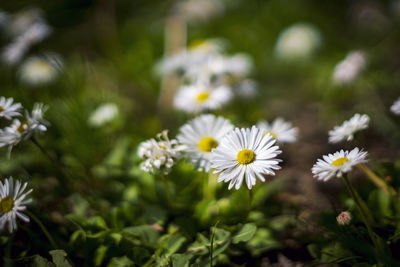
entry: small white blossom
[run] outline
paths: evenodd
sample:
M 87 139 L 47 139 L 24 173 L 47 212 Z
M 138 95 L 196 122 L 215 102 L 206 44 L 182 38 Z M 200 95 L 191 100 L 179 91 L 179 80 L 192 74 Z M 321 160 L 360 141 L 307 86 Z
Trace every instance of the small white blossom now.
M 368 154 L 367 152 L 361 151 L 357 147 L 350 151 L 341 150 L 332 154 L 324 155 L 322 159 L 318 159 L 316 164 L 312 168 L 312 172 L 315 178 L 319 180 L 326 181 L 334 177 L 342 177 L 344 172 L 345 173 L 352 171 L 352 167 L 361 163 L 364 163 L 368 161 L 366 158 Z
M 297 127 L 293 127 L 292 123 L 284 121 L 282 118 L 278 118 L 274 120 L 272 124 L 267 123 L 269 122 L 263 121 L 261 121 L 256 125 L 263 131 L 264 135 L 268 133 L 280 143 L 292 143 L 296 141 L 297 139 L 298 133 L 298 129 Z
M 13 117 L 20 116 L 20 110 L 22 109 L 22 105 L 19 103 L 13 103 L 13 98 L 6 98 L 2 96 L 1 98 L 0 96 L 0 118 L 3 117 L 9 120 L 11 120 Z
M 329 143 L 337 143 L 344 140 L 348 141 L 352 141 L 354 138 L 354 134 L 359 131 L 368 128 L 369 123 L 370 119 L 368 115 L 364 114 L 365 115 L 361 115 L 357 113 L 350 120 L 343 122 L 343 124 L 339 126 L 335 126 L 333 130 L 329 131 Z
M 344 85 L 353 82 L 359 75 L 366 64 L 366 57 L 364 52 L 360 51 L 353 51 L 348 54 L 345 59 L 338 63 L 335 67 L 334 72 L 332 78 L 335 83 Z
M 398 98 L 392 105 L 390 108 L 391 112 L 397 115 L 400 115 L 400 98 Z
M 27 186 L 27 182 L 22 184 L 18 179 L 14 182 L 12 177 L 5 179 L 4 183 L 0 182 L 0 231 L 4 230 L 6 223 L 10 233 L 17 229 L 17 218 L 19 218 L 25 222 L 30 222 L 29 217 L 22 212 L 26 209 L 26 205 L 33 201 L 30 199 L 26 199 L 28 195 L 32 192 L 32 189 L 24 192 Z
M 169 140 L 167 135 L 167 131 L 163 131 L 162 133 L 158 135 L 159 140 L 151 139 L 143 142 L 139 145 L 138 150 L 138 156 L 144 160 L 141 165 L 141 169 L 144 171 L 153 173 L 157 170 L 161 170 L 164 174 L 168 174 L 176 161 L 180 159 L 180 153 L 182 146 L 175 140 Z
M 48 83 L 52 81 L 56 78 L 63 67 L 63 62 L 60 56 L 53 53 L 48 53 L 41 56 L 33 56 L 24 61 L 21 66 L 19 72 L 19 77 L 22 82 L 34 86 L 43 85 Z
M 107 103 L 100 106 L 93 111 L 90 115 L 88 121 L 89 125 L 93 126 L 94 127 L 100 127 L 112 121 L 117 117 L 119 113 L 118 106 L 114 103 Z

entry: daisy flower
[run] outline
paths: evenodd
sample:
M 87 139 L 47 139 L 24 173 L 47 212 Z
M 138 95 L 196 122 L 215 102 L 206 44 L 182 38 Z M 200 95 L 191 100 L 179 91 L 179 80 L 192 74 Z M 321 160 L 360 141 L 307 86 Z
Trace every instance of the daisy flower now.
M 1 98 L 0 96 L 0 117 L 3 117 L 9 120 L 16 116 L 20 116 L 21 115 L 19 111 L 22 109 L 22 105 L 19 103 L 13 103 L 13 98 L 6 98 L 2 96 Z
M 366 64 L 366 57 L 364 52 L 360 51 L 353 51 L 348 54 L 345 59 L 339 62 L 335 67 L 334 72 L 332 78 L 335 83 L 340 84 L 348 84 L 355 80 L 359 75 Z
M 207 115 L 202 115 L 190 121 L 181 127 L 177 138 L 180 143 L 186 146 L 186 147 L 183 151 L 187 153 L 190 159 L 190 162 L 200 171 L 208 172 L 210 169 L 210 162 L 212 155 L 211 150 L 217 147 L 224 135 L 228 132 L 233 129 L 233 125 L 227 120 L 220 116 L 217 117 L 211 114 L 205 114 Z
M 224 85 L 217 86 L 216 88 L 211 88 L 207 83 L 203 82 L 198 82 L 198 83 L 191 85 L 181 87 L 176 94 L 174 100 L 174 106 L 178 109 L 183 110 L 189 113 L 196 113 L 201 112 L 207 110 L 215 110 L 220 108 L 227 103 L 232 99 L 233 95 L 231 88 Z
M 6 223 L 8 226 L 8 230 L 10 233 L 17 229 L 17 217 L 26 222 L 30 222 L 29 217 L 22 213 L 26 208 L 26 204 L 28 204 L 33 200 L 25 198 L 32 192 L 32 189 L 24 192 L 27 186 L 27 183 L 22 184 L 18 179 L 14 182 L 12 177 L 5 179 L 4 185 L 0 180 L 0 231 L 4 230 Z
M 342 177 L 343 173 L 351 171 L 352 167 L 361 163 L 364 163 L 368 161 L 366 158 L 368 153 L 360 150 L 357 147 L 350 151 L 351 152 L 342 150 L 337 152 L 333 154 L 324 155 L 322 159 L 318 159 L 316 164 L 312 168 L 312 172 L 315 178 L 319 180 L 326 181 L 330 179 L 335 176 L 338 177 Z
M 395 115 L 400 115 L 400 98 L 398 98 L 393 104 L 390 109 L 392 113 L 397 114 Z
M 35 103 L 32 111 L 31 114 L 27 113 L 26 114 L 27 122 L 29 129 L 30 132 L 34 133 L 39 132 L 43 132 L 47 131 L 47 127 L 50 123 L 42 117 L 44 117 L 44 113 L 48 110 L 48 106 L 43 104 L 44 103 Z
M 34 56 L 29 58 L 24 62 L 22 64 L 19 70 L 19 77 L 22 82 L 29 85 L 36 86 L 46 84 L 54 80 L 58 75 L 62 68 L 63 64 L 61 58 L 55 54 L 49 53 L 42 56 Z
M 117 117 L 119 113 L 118 106 L 114 103 L 107 103 L 100 106 L 93 111 L 88 120 L 89 125 L 93 126 L 94 127 L 100 127 L 112 121 Z
M 176 140 L 169 140 L 167 135 L 167 131 L 164 131 L 158 135 L 159 141 L 152 139 L 143 142 L 139 144 L 138 151 L 138 156 L 144 160 L 141 165 L 141 170 L 152 173 L 157 170 L 161 170 L 164 174 L 168 174 L 174 164 L 180 157 L 180 152 L 182 148 Z
M 264 175 L 275 175 L 274 170 L 280 169 L 279 163 L 281 160 L 275 157 L 281 153 L 278 146 L 274 145 L 276 141 L 270 134 L 264 135 L 262 131 L 254 126 L 251 128 L 236 128 L 225 135 L 221 141 L 218 147 L 212 150 L 211 168 L 215 169 L 214 173 L 219 173 L 218 182 L 229 182 L 228 190 L 232 188 L 239 189 L 244 181 L 244 179 L 249 190 L 256 184 L 256 177 L 264 183 L 265 179 Z
M 292 143 L 296 141 L 297 139 L 298 133 L 298 129 L 297 127 L 293 127 L 292 123 L 284 121 L 282 118 L 278 118 L 274 120 L 272 124 L 267 123 L 269 122 L 264 121 L 260 121 L 256 126 L 262 130 L 264 134 L 268 133 L 280 143 Z
M 369 123 L 370 119 L 368 115 L 364 114 L 365 115 L 361 115 L 357 113 L 350 120 L 346 121 L 341 125 L 339 126 L 335 126 L 333 130 L 329 131 L 329 143 L 337 143 L 344 140 L 349 141 L 353 140 L 354 138 L 354 134 L 359 131 L 368 128 Z

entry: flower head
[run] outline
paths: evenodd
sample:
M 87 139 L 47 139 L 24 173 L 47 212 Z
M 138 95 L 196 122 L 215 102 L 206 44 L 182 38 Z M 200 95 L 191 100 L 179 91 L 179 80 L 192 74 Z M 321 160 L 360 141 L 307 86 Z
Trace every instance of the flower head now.
M 298 133 L 298 129 L 297 127 L 293 127 L 292 123 L 284 121 L 282 118 L 276 118 L 278 119 L 274 120 L 272 124 L 267 123 L 269 122 L 264 121 L 260 121 L 257 125 L 258 129 L 259 128 L 266 134 L 268 133 L 273 137 L 280 143 L 292 143 L 296 141 L 297 139 Z
M 332 143 L 337 143 L 344 140 L 349 141 L 353 140 L 354 136 L 355 133 L 363 129 L 369 128 L 368 127 L 370 119 L 368 115 L 364 114 L 365 115 L 355 114 L 350 120 L 346 121 L 341 125 L 339 126 L 335 126 L 333 130 L 329 131 L 329 142 Z
M 216 88 L 212 88 L 208 83 L 204 82 L 199 82 L 192 85 L 186 86 L 182 86 L 179 90 L 175 96 L 174 100 L 174 104 L 177 109 L 183 110 L 189 113 L 194 113 L 201 112 L 207 110 L 215 110 L 220 108 L 227 103 L 232 99 L 233 95 L 231 88 L 223 85 L 217 86 Z
M 222 139 L 218 147 L 212 150 L 211 168 L 215 169 L 214 173 L 219 173 L 218 182 L 229 182 L 228 190 L 232 188 L 239 189 L 244 181 L 244 179 L 249 190 L 256 184 L 257 178 L 264 183 L 266 175 L 275 175 L 274 170 L 280 169 L 279 163 L 281 160 L 275 157 L 281 153 L 278 146 L 274 145 L 276 141 L 270 134 L 264 135 L 262 131 L 254 126 L 251 128 L 236 128 L 227 133 Z
M 22 82 L 29 85 L 36 86 L 46 84 L 54 80 L 58 75 L 63 65 L 61 58 L 55 54 L 49 53 L 42 56 L 35 56 L 31 57 L 24 61 L 19 71 L 19 77 Z
M 21 115 L 19 111 L 22 109 L 22 105 L 19 103 L 13 103 L 13 98 L 6 98 L 2 96 L 1 98 L 0 96 L 0 118 L 3 117 L 9 120 L 16 116 L 20 116 Z
M 341 150 L 332 154 L 324 155 L 322 159 L 318 159 L 312 168 L 312 172 L 315 178 L 319 180 L 326 181 L 330 179 L 335 176 L 338 177 L 342 177 L 343 173 L 351 172 L 353 166 L 369 161 L 366 159 L 368 152 L 360 151 L 357 147 L 350 151 Z
M 100 106 L 93 111 L 88 120 L 89 125 L 93 126 L 94 127 L 100 127 L 112 121 L 117 117 L 119 113 L 118 106 L 114 103 L 107 103 Z
M 365 54 L 361 51 L 353 51 L 348 54 L 345 59 L 339 62 L 335 67 L 334 72 L 332 78 L 335 83 L 345 85 L 343 84 L 348 84 L 355 80 L 359 75 L 366 64 L 366 58 Z
M 345 211 L 344 211 L 340 213 L 336 218 L 338 224 L 344 226 L 350 224 L 352 217 L 350 213 L 351 212 Z
M 186 146 L 183 151 L 187 153 L 192 164 L 200 171 L 204 171 L 208 172 L 210 169 L 210 162 L 212 155 L 211 150 L 217 147 L 224 135 L 229 131 L 233 129 L 233 125 L 227 120 L 220 116 L 219 117 L 209 114 L 208 114 L 197 117 L 181 127 L 177 138 L 180 143 Z
M 395 115 L 400 115 L 400 98 L 398 98 L 392 105 L 390 109 L 392 113 L 397 114 Z
M 22 213 L 26 208 L 26 204 L 28 204 L 33 200 L 29 199 L 26 199 L 27 195 L 31 193 L 33 189 L 24 192 L 27 186 L 27 183 L 22 184 L 18 179 L 14 182 L 12 177 L 9 178 L 5 180 L 3 184 L 0 180 L 0 232 L 4 229 L 5 225 L 8 224 L 8 229 L 10 233 L 17 229 L 17 221 L 16 223 L 17 217 L 26 222 L 29 222 L 29 217 Z
M 182 148 L 176 140 L 169 140 L 167 135 L 167 131 L 164 131 L 157 136 L 159 140 L 151 139 L 143 142 L 139 145 L 138 150 L 138 156 L 144 160 L 141 165 L 141 170 L 148 172 L 154 172 L 157 170 L 161 170 L 165 174 L 169 173 L 172 167 L 177 160 L 180 159 L 180 152 Z

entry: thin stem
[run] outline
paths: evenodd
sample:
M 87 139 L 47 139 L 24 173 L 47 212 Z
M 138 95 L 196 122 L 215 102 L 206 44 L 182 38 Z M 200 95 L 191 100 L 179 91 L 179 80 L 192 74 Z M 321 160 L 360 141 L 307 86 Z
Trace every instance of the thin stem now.
M 213 249 L 214 244 L 215 232 L 217 226 L 219 222 L 218 220 L 215 225 L 214 226 L 214 227 L 211 237 L 210 255 L 210 267 L 213 267 L 213 251 L 214 247 Z
M 164 185 L 164 186 L 166 193 L 167 200 L 169 208 L 170 207 L 174 206 L 173 205 L 172 197 L 170 196 L 172 196 L 169 186 L 168 182 L 164 174 L 161 174 L 161 179 Z
M 28 210 L 26 210 L 25 213 L 27 213 L 29 217 L 31 217 L 37 224 L 41 229 L 51 244 L 54 249 L 57 249 L 58 247 L 56 243 L 49 233 L 46 228 L 38 218 L 32 213 Z
M 364 172 L 369 179 L 379 188 L 387 194 L 391 195 L 392 196 L 396 196 L 397 194 L 396 190 L 392 187 L 384 182 L 384 180 L 378 176 L 368 167 L 364 164 L 361 164 L 357 165 L 357 167 Z
M 356 191 L 355 191 L 350 182 L 346 174 L 342 177 L 344 181 L 350 194 L 354 200 L 360 213 L 366 227 L 369 235 L 374 245 L 377 250 L 378 255 L 383 255 L 383 250 L 377 241 L 370 225 L 370 223 L 374 222 L 373 218 L 368 208 L 363 201 Z

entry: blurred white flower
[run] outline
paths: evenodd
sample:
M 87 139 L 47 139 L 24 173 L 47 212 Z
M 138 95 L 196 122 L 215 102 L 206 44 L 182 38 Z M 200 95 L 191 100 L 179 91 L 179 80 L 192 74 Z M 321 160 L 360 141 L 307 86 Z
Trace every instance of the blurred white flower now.
M 390 108 L 391 112 L 397 115 L 400 115 L 400 98 L 398 98 L 392 105 Z
M 245 79 L 245 80 L 240 81 L 235 87 L 237 95 L 244 98 L 251 98 L 255 97 L 258 93 L 258 88 L 257 83 L 253 80 L 249 79 Z
M 175 140 L 169 140 L 167 135 L 167 131 L 164 131 L 158 135 L 159 141 L 152 139 L 143 142 L 139 144 L 138 151 L 138 156 L 145 161 L 141 165 L 141 170 L 148 172 L 153 173 L 157 170 L 161 170 L 164 174 L 168 174 L 176 161 L 180 159 L 180 151 L 184 148 Z
M 279 163 L 281 160 L 275 157 L 281 153 L 278 146 L 274 145 L 276 141 L 270 134 L 264 135 L 261 130 L 254 126 L 251 128 L 236 128 L 227 133 L 222 139 L 218 147 L 212 150 L 211 168 L 215 169 L 214 173 L 219 173 L 218 182 L 229 182 L 228 190 L 232 188 L 239 189 L 244 181 L 244 179 L 249 190 L 256 184 L 257 178 L 264 183 L 266 175 L 275 175 L 274 170 L 280 169 Z
M 312 168 L 312 172 L 315 178 L 319 180 L 326 181 L 330 179 L 335 176 L 338 177 L 342 177 L 343 173 L 351 172 L 352 167 L 361 163 L 364 163 L 368 161 L 366 158 L 368 153 L 360 150 L 357 147 L 350 151 L 351 152 L 341 150 L 332 154 L 324 155 L 322 159 L 318 159 L 316 164 Z
M 4 183 L 0 182 L 0 231 L 4 230 L 6 223 L 10 233 L 17 229 L 17 218 L 19 218 L 25 222 L 30 222 L 29 217 L 22 212 L 26 209 L 26 205 L 33 201 L 30 199 L 26 199 L 28 195 L 32 192 L 32 189 L 24 192 L 27 186 L 27 182 L 22 184 L 18 179 L 14 182 L 12 177 L 5 179 Z
M 22 105 L 19 103 L 14 103 L 13 100 L 14 102 L 13 98 L 6 98 L 2 96 L 1 98 L 0 96 L 0 118 L 3 117 L 9 120 L 10 120 L 14 117 L 19 116 L 21 115 L 19 111 L 22 109 Z
M 351 212 L 345 211 L 344 211 L 340 213 L 336 218 L 338 224 L 344 226 L 350 224 L 352 217 L 350 213 Z
M 264 135 L 268 133 L 280 143 L 292 143 L 296 141 L 297 140 L 298 132 L 298 128 L 293 126 L 291 122 L 287 122 L 285 121 L 281 118 L 276 118 L 270 125 L 268 122 L 264 121 L 260 121 L 257 125 L 257 127 L 262 130 Z
M 39 23 L 45 23 L 45 22 L 42 15 L 43 14 L 42 10 L 41 10 L 37 8 L 31 8 L 29 9 L 24 9 L 14 14 L 10 15 L 10 18 L 7 26 L 7 30 L 9 34 L 14 36 L 18 36 L 22 34 L 27 31 L 27 29 L 31 27 L 33 25 Z
M 354 134 L 359 131 L 368 128 L 369 123 L 370 119 L 368 115 L 365 114 L 361 115 L 357 113 L 350 120 L 343 122 L 343 124 L 339 126 L 335 126 L 333 130 L 329 131 L 329 143 L 337 143 L 344 140 L 348 141 L 352 141 L 354 138 Z
M 32 25 L 23 33 L 23 34 L 19 36 L 17 40 L 24 43 L 31 45 L 35 44 L 41 41 L 51 34 L 52 30 L 47 24 L 43 23 L 36 23 Z
M 224 10 L 224 6 L 221 0 L 189 0 L 187 1 L 183 1 L 179 4 L 178 9 L 180 13 L 184 15 L 187 21 L 192 22 L 204 22 L 209 20 L 221 14 Z
M 24 61 L 21 66 L 19 70 L 19 77 L 22 82 L 33 86 L 37 86 L 46 84 L 52 82 L 59 74 L 63 67 L 63 62 L 60 56 L 53 53 L 48 53 L 41 56 L 33 56 Z
M 7 63 L 12 65 L 20 61 L 23 56 L 29 48 L 28 44 L 18 40 L 16 40 L 6 46 L 2 51 L 1 56 L 3 61 Z
M 316 27 L 312 25 L 304 23 L 297 23 L 284 30 L 279 36 L 275 48 L 275 52 L 278 57 L 285 60 L 303 60 L 308 58 L 312 56 L 320 47 L 322 43 L 321 37 L 320 33 Z
M 50 123 L 46 120 L 44 118 L 44 113 L 48 110 L 48 106 L 43 104 L 44 103 L 35 103 L 32 111 L 30 115 L 27 111 L 26 116 L 27 122 L 29 129 L 32 133 L 43 132 L 47 131 L 47 127 Z
M 89 125 L 95 127 L 100 127 L 110 122 L 111 122 L 118 116 L 119 112 L 118 106 L 114 103 L 105 103 L 100 106 L 93 111 L 90 115 L 88 121 Z
M 343 85 L 348 84 L 354 81 L 359 75 L 366 64 L 366 57 L 364 52 L 360 51 L 352 51 L 347 55 L 345 59 L 338 63 L 335 67 L 334 72 L 332 78 L 335 83 Z
M 180 128 L 177 138 L 180 143 L 187 147 L 182 151 L 186 152 L 190 159 L 190 162 L 194 165 L 197 170 L 208 172 L 210 168 L 211 153 L 212 149 L 217 147 L 223 136 L 229 131 L 233 129 L 233 125 L 227 120 L 220 116 L 217 117 L 211 114 L 206 114 L 195 118 Z
M 224 85 L 217 86 L 216 88 L 212 88 L 207 82 L 200 80 L 196 84 L 185 86 L 181 86 L 176 94 L 174 98 L 174 104 L 175 108 L 185 111 L 189 113 L 196 113 L 201 112 L 207 110 L 215 110 L 220 108 L 227 103 L 232 99 L 233 95 L 231 88 Z

